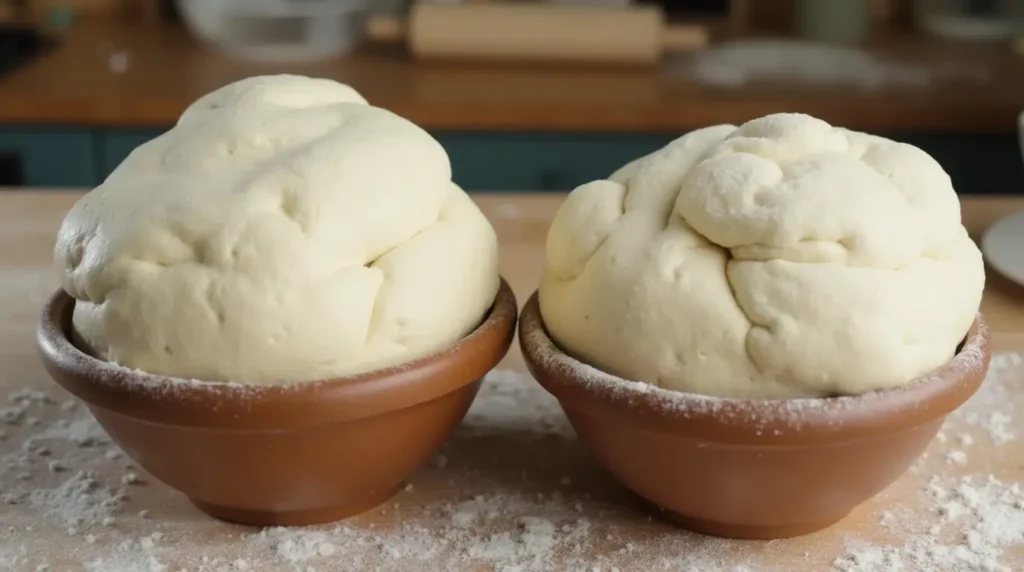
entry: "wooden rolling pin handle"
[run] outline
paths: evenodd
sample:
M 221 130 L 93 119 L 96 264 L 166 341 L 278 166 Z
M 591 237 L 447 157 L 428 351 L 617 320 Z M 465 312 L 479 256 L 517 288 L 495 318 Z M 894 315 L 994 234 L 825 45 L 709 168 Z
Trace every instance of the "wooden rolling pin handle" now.
M 686 52 L 700 50 L 706 48 L 710 40 L 708 31 L 704 27 L 692 25 L 670 25 L 665 27 L 662 39 L 662 47 L 665 52 L 670 53 Z
M 438 41 L 459 44 L 460 35 L 439 32 L 439 24 L 444 23 L 450 28 L 463 29 L 468 23 L 481 22 L 483 27 L 500 25 L 501 7 L 485 9 L 477 5 L 475 17 L 468 19 L 456 17 L 465 15 L 448 6 L 422 6 L 419 18 L 415 24 L 406 18 L 383 15 L 372 15 L 367 19 L 366 30 L 369 40 L 381 43 L 404 43 L 410 40 L 411 26 L 421 26 L 419 32 L 427 33 L 424 18 L 429 18 L 434 28 L 430 29 L 425 40 L 420 33 L 420 39 L 411 41 L 426 44 L 410 46 L 414 53 L 426 52 L 430 56 L 431 41 L 436 45 Z M 626 13 L 623 17 L 628 17 L 631 33 L 643 36 L 642 44 L 646 43 L 660 53 L 678 53 L 704 49 L 709 44 L 709 33 L 705 27 L 691 24 L 665 25 L 663 17 L 659 14 L 655 22 L 638 22 L 636 17 Z M 576 28 L 573 32 L 580 36 L 577 43 L 592 44 L 598 33 Z M 472 48 L 487 50 L 486 41 L 478 37 L 467 45 L 464 41 L 459 48 L 472 54 Z M 526 58 L 538 55 L 520 46 L 507 47 L 506 52 L 527 52 Z M 567 21 L 571 11 L 554 9 L 550 13 L 558 15 Z M 607 21 L 598 21 L 598 30 L 608 30 Z M 519 14 L 523 7 L 509 9 L 513 15 Z M 497 42 L 510 43 L 509 39 L 498 37 Z M 544 10 L 552 10 L 540 8 L 537 17 L 545 16 Z M 577 54 L 571 59 L 590 60 Z M 627 49 L 635 49 L 637 43 L 634 38 L 632 47 L 627 44 Z M 558 54 L 546 54 L 547 59 L 554 55 L 557 59 Z M 646 60 L 648 56 L 641 54 L 638 58 Z M 552 43 L 549 28 L 548 44 Z
M 376 42 L 387 43 L 401 43 L 406 40 L 408 33 L 408 21 L 402 18 L 390 16 L 376 15 L 368 17 L 366 24 L 366 31 L 368 38 Z

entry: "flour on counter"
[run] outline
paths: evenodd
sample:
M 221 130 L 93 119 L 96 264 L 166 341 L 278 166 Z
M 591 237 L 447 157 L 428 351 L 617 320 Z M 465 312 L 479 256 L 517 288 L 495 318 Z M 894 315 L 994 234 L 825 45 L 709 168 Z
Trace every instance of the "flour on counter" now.
M 962 451 L 958 450 L 954 450 L 947 453 L 945 457 L 946 462 L 950 464 L 957 465 L 965 465 L 967 462 L 967 455 Z
M 463 424 L 465 428 L 475 433 L 491 433 L 498 432 L 506 434 L 513 429 L 522 430 L 523 434 L 535 437 L 551 434 L 571 435 L 571 431 L 556 399 L 546 392 L 529 375 L 507 370 L 496 370 L 489 373 L 477 397 L 466 416 Z
M 850 553 L 837 560 L 835 569 L 842 572 L 896 572 L 906 570 L 919 570 L 926 572 L 1013 572 L 1012 568 L 1000 561 L 1005 547 L 1024 546 L 1024 496 L 1018 484 L 1008 485 L 990 476 L 986 478 L 966 477 L 957 480 L 945 481 L 936 477 L 928 486 L 934 507 L 934 517 L 940 523 L 925 534 L 913 535 L 900 547 L 858 545 L 853 541 Z
M 38 418 L 27 413 L 42 414 L 46 410 L 61 407 L 42 391 L 21 390 L 10 393 L 8 401 L 14 404 L 2 414 L 9 424 L 19 429 L 22 436 L 19 449 L 0 457 L 0 480 L 3 498 L 9 504 L 28 503 L 34 510 L 60 520 L 71 530 L 80 525 L 98 524 L 116 515 L 127 495 L 117 487 L 106 484 L 95 472 L 96 460 L 104 458 L 95 448 L 111 444 L 109 440 L 92 417 L 60 418 L 47 425 L 27 423 L 28 419 Z M 63 477 L 55 483 L 46 474 Z M 63 459 L 52 458 L 57 451 L 62 451 Z
M 499 465 L 504 472 L 479 474 L 488 463 L 517 451 L 528 458 L 535 448 L 545 444 L 567 452 L 580 449 L 556 401 L 527 375 L 508 371 L 490 372 L 462 427 L 425 469 L 446 478 L 452 497 L 419 503 L 415 499 L 430 487 L 417 481 L 370 518 L 356 518 L 339 524 L 304 528 L 269 528 L 255 532 L 189 513 L 190 520 L 165 519 L 159 509 L 135 498 L 152 480 L 129 464 L 84 409 L 36 391 L 16 391 L 0 413 L 8 440 L 0 443 L 0 499 L 15 503 L 5 508 L 32 512 L 32 523 L 69 536 L 61 541 L 58 555 L 37 551 L 30 545 L 40 531 L 0 526 L 0 571 L 63 570 L 58 559 L 72 557 L 88 572 L 237 572 L 271 570 L 283 572 L 419 572 L 475 569 L 514 572 L 545 570 L 708 572 L 782 572 L 816 570 L 845 546 L 845 553 L 824 568 L 837 572 L 1011 572 L 1006 555 L 1024 544 L 1024 498 L 1020 485 L 986 474 L 965 474 L 981 448 L 1016 446 L 1014 396 L 1024 390 L 1019 380 L 1024 367 L 1018 354 L 997 354 L 983 389 L 945 425 L 943 442 L 936 441 L 920 471 L 934 471 L 936 477 L 920 483 L 919 503 L 909 507 L 879 505 L 878 513 L 869 517 L 886 531 L 912 530 L 910 538 L 886 546 L 842 533 L 820 533 L 830 556 L 813 551 L 791 558 L 783 568 L 762 565 L 759 556 L 784 545 L 788 541 L 767 542 L 752 552 L 749 544 L 694 535 L 666 525 L 627 501 L 590 496 L 586 473 L 549 470 L 546 482 L 531 488 L 516 483 L 527 482 L 536 469 L 523 464 L 521 475 L 506 472 L 512 462 Z M 465 446 L 493 439 L 493 458 L 467 455 Z M 470 482 L 484 482 L 471 492 L 460 487 Z
M 21 567 L 28 565 L 28 548 L 23 544 L 7 546 L 0 546 L 0 570 L 15 570 Z
M 406 524 L 384 531 L 341 525 L 311 529 L 270 528 L 245 537 L 249 553 L 275 553 L 279 559 L 292 565 L 295 571 L 419 570 L 428 565 L 437 570 L 487 569 L 502 572 L 545 570 L 618 570 L 612 562 L 631 562 L 639 569 L 655 571 L 738 572 L 755 569 L 729 564 L 728 541 L 708 539 L 697 549 L 685 547 L 692 538 L 685 532 L 657 533 L 641 544 L 623 541 L 616 532 L 595 534 L 592 521 L 578 515 L 566 498 L 556 493 L 542 498 L 506 494 L 484 495 L 440 507 L 440 513 L 449 516 L 429 530 L 415 524 Z M 608 556 L 593 556 L 596 543 L 619 547 Z M 218 571 L 219 562 L 212 562 L 199 570 Z
M 992 354 L 989 372 L 985 382 L 977 393 L 962 407 L 952 415 L 956 418 L 961 419 L 971 426 L 978 427 L 984 431 L 994 445 L 1003 445 L 1017 438 L 1012 430 L 1012 424 L 1015 416 L 1014 395 L 1022 391 L 1022 384 L 1011 384 L 1007 374 L 1018 375 L 1023 362 L 1021 354 L 1014 352 Z M 972 443 L 974 438 L 968 437 Z
M 1006 549 L 1024 550 L 1024 492 L 1020 483 L 1003 483 L 992 474 L 977 474 L 958 477 L 937 475 L 930 479 L 923 492 L 930 512 L 926 517 L 916 513 L 903 515 L 901 526 L 911 529 L 926 522 L 934 523 L 925 531 L 912 535 L 898 546 L 869 545 L 855 539 L 848 542 L 849 551 L 834 562 L 833 569 L 838 572 L 1015 572 L 1005 561 Z M 1022 358 L 1016 353 L 993 354 L 988 375 L 979 392 L 951 417 L 946 426 L 961 423 L 960 432 L 973 427 L 986 433 L 993 446 L 1000 447 L 1017 440 L 1011 430 L 1016 412 L 1013 396 L 1024 391 L 1021 375 Z M 967 454 L 961 450 L 948 450 L 943 454 L 946 462 L 955 466 L 967 464 Z M 965 447 L 975 445 L 975 438 L 964 431 L 957 438 L 959 445 Z M 939 445 L 947 445 L 947 439 L 936 439 Z
M 405 524 L 393 529 L 378 531 L 344 525 L 333 526 L 325 530 L 269 528 L 247 537 L 247 546 L 258 548 L 255 552 L 272 552 L 286 562 L 297 564 L 317 561 L 326 566 L 325 557 L 344 555 L 344 570 L 389 570 L 405 561 L 429 562 L 443 570 L 465 569 L 474 564 L 492 565 L 498 570 L 533 570 L 550 566 L 556 551 L 567 552 L 563 556 L 569 557 L 580 552 L 582 543 L 587 541 L 590 523 L 567 508 L 563 498 L 555 496 L 542 500 L 515 495 L 478 496 L 462 502 L 439 507 L 437 514 L 442 525 L 428 529 L 416 524 Z M 352 546 L 360 547 L 358 551 L 351 551 Z
M 100 524 L 105 519 L 111 517 L 117 512 L 125 498 L 121 493 L 100 484 L 95 473 L 80 471 L 55 488 L 49 489 L 42 488 L 31 491 L 29 498 L 33 507 L 45 513 L 59 518 L 69 526 Z
M 261 541 L 268 541 L 276 554 L 288 562 L 293 563 L 303 562 L 317 557 L 330 556 L 336 552 L 338 548 L 334 542 L 338 535 L 329 535 L 328 532 L 298 528 L 291 529 L 278 527 L 266 529 L 260 532 L 258 536 Z

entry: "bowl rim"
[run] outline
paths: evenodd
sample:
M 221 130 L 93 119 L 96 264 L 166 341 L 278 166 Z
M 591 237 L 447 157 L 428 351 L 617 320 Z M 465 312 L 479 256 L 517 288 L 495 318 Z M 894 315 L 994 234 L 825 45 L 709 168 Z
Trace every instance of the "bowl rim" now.
M 746 399 L 724 398 L 664 389 L 612 375 L 580 361 L 560 349 L 547 332 L 540 314 L 538 295 L 535 291 L 521 311 L 519 337 L 524 359 L 530 372 L 545 389 L 557 398 L 568 414 L 581 413 L 653 432 L 740 445 L 802 446 L 881 437 L 943 418 L 968 400 L 979 388 L 987 372 L 990 358 L 990 332 L 980 313 L 976 317 L 962 347 L 952 359 L 935 370 L 898 387 L 851 396 L 787 399 Z
M 68 337 L 75 299 L 59 288 L 45 305 L 37 327 L 36 342 L 46 370 L 57 383 L 92 407 L 98 407 L 123 415 L 159 424 L 243 430 L 292 429 L 368 418 L 424 403 L 461 389 L 479 380 L 504 357 L 514 338 L 518 304 L 508 283 L 502 278 L 495 301 L 478 327 L 447 349 L 395 366 L 339 378 L 265 385 L 252 385 L 243 383 L 198 381 L 135 370 L 93 357 L 76 347 Z

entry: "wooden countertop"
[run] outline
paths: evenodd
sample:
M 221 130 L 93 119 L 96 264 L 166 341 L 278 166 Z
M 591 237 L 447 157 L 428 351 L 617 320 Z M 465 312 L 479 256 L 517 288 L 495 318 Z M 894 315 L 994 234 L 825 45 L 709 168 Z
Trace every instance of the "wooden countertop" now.
M 739 90 L 709 87 L 692 83 L 678 64 L 667 63 L 659 70 L 412 63 L 399 51 L 371 50 L 335 61 L 302 65 L 259 65 L 237 61 L 201 47 L 181 28 L 99 22 L 84 23 L 73 29 L 54 52 L 0 79 L 0 124 L 74 124 L 92 126 L 165 126 L 173 124 L 183 109 L 197 97 L 228 82 L 253 74 L 287 72 L 329 77 L 352 84 L 374 104 L 394 110 L 426 128 L 442 130 L 633 132 L 678 132 L 716 123 L 739 122 L 773 112 L 794 111 L 809 113 L 841 126 L 876 131 L 959 132 L 1013 132 L 1024 100 L 1024 61 L 1004 46 L 964 46 L 924 40 L 887 44 L 875 52 L 929 65 L 941 74 L 956 66 L 978 73 L 976 80 L 942 78 L 927 87 L 886 87 L 865 92 L 849 88 L 818 89 L 780 85 L 754 85 Z M 127 54 L 127 72 L 114 74 L 108 66 L 112 54 Z
M 298 533 L 275 530 L 263 533 L 214 521 L 191 507 L 183 497 L 139 472 L 143 484 L 133 485 L 124 462 L 80 408 L 60 405 L 67 397 L 46 377 L 34 350 L 33 329 L 41 304 L 56 285 L 50 265 L 53 236 L 64 214 L 79 195 L 73 192 L 0 192 L 0 349 L 0 394 L 40 388 L 55 401 L 44 404 L 21 392 L 21 402 L 32 402 L 19 423 L 3 425 L 5 402 L 0 407 L 0 495 L 36 490 L 30 497 L 9 498 L 0 532 L 0 570 L 42 570 L 101 570 L 105 572 L 291 570 L 511 570 L 514 564 L 522 570 L 681 570 L 774 572 L 843 570 L 836 562 L 864 543 L 905 547 L 929 541 L 931 527 L 941 525 L 941 543 L 956 545 L 972 524 L 969 520 L 943 521 L 925 488 L 934 475 L 936 487 L 965 476 L 992 475 L 1003 483 L 1024 483 L 1024 445 L 1017 439 L 998 444 L 985 429 L 989 415 L 1005 415 L 1002 430 L 1024 436 L 1024 364 L 1005 353 L 980 394 L 963 413 L 953 416 L 927 456 L 887 491 L 831 529 L 802 538 L 764 543 L 709 539 L 678 530 L 654 518 L 603 471 L 570 432 L 556 406 L 533 381 L 510 374 L 486 384 L 463 427 L 451 438 L 436 461 L 413 476 L 410 487 L 384 506 L 345 522 L 345 528 L 322 527 Z M 501 270 L 522 302 L 539 281 L 544 235 L 562 196 L 549 194 L 474 195 L 498 231 L 502 249 Z M 992 276 L 982 306 L 990 325 L 996 350 L 1024 352 L 1024 290 Z M 1024 199 L 966 198 L 963 205 L 965 223 L 975 234 L 1007 212 L 1024 208 Z M 1024 570 L 1024 504 L 1001 514 L 1008 534 L 1019 534 L 999 557 L 1006 570 Z M 106 526 L 98 523 L 107 488 L 129 493 Z M 516 345 L 498 369 L 524 371 Z M 85 469 L 98 484 L 70 495 Z M 81 523 L 68 523 L 67 516 L 85 516 Z

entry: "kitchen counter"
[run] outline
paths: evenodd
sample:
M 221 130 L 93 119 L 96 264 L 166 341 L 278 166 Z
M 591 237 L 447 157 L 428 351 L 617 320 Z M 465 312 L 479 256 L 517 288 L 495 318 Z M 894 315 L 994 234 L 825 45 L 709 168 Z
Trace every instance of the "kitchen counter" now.
M 68 124 L 114 127 L 163 127 L 173 124 L 183 109 L 200 95 L 248 75 L 286 71 L 333 78 L 353 85 L 375 104 L 392 110 L 429 129 L 483 131 L 618 132 L 676 133 L 711 124 L 738 122 L 784 109 L 805 112 L 851 128 L 889 132 L 1012 132 L 1024 97 L 1024 59 L 1014 56 L 1007 46 L 971 46 L 924 40 L 885 43 L 872 51 L 879 56 L 928 65 L 937 77 L 947 75 L 951 69 L 969 70 L 974 77 L 939 77 L 923 86 L 885 86 L 863 91 L 847 87 L 819 88 L 756 83 L 741 89 L 705 87 L 691 81 L 682 65 L 669 61 L 657 69 L 628 69 L 482 64 L 425 64 L 412 62 L 399 50 L 368 49 L 351 57 L 315 64 L 263 65 L 241 62 L 199 46 L 182 27 L 100 21 L 83 22 L 72 29 L 53 52 L 0 79 L 0 124 Z
M 490 377 L 464 423 L 429 466 L 420 470 L 391 502 L 340 525 L 297 530 L 258 530 L 221 523 L 198 513 L 184 497 L 132 467 L 84 412 L 47 378 L 34 349 L 33 330 L 40 306 L 57 285 L 50 264 L 53 237 L 62 218 L 79 194 L 60 192 L 0 192 L 0 374 L 0 419 L 0 571 L 101 570 L 105 572 L 417 570 L 681 570 L 686 572 L 883 571 L 886 559 L 903 558 L 906 570 L 953 571 L 956 559 L 987 558 L 1011 570 L 1024 570 L 1024 496 L 1010 485 L 1024 482 L 1024 389 L 1024 299 L 1024 290 L 992 275 L 982 307 L 992 330 L 996 358 L 982 392 L 951 419 L 925 456 L 891 488 L 830 529 L 806 537 L 774 542 L 731 541 L 701 537 L 664 524 L 605 473 L 573 435 L 556 404 L 526 375 L 517 345 Z M 546 229 L 562 197 L 555 194 L 474 195 L 498 231 L 502 250 L 501 269 L 522 303 L 539 281 Z M 1010 210 L 1024 209 L 1024 199 L 967 198 L 962 205 L 966 224 L 974 234 Z M 951 550 L 971 533 L 969 547 Z

